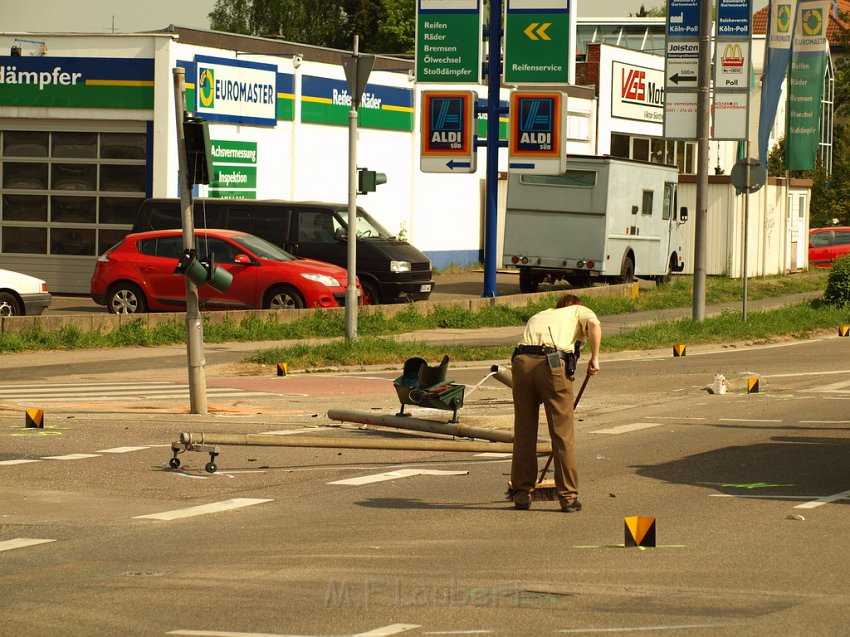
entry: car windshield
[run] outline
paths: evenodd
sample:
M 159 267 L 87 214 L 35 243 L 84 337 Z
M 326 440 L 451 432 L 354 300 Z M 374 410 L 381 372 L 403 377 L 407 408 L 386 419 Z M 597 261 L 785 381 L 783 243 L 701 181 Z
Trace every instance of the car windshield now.
M 395 238 L 387 230 L 370 215 L 362 209 L 357 209 L 357 238 L 381 238 L 386 239 Z M 348 212 L 348 208 L 340 208 L 337 211 L 343 222 L 343 226 L 347 228 Z
M 261 258 L 276 261 L 286 261 L 297 260 L 297 257 L 288 252 L 263 239 L 253 235 L 242 235 L 232 237 L 232 240 Z

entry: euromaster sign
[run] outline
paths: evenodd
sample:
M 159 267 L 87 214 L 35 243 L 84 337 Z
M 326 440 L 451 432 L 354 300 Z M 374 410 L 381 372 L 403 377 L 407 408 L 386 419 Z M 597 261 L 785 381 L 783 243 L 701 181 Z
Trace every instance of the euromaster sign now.
M 275 126 L 277 119 L 277 66 L 247 61 L 203 56 L 195 56 L 195 92 L 196 98 L 195 113 L 210 121 L 265 126 Z
M 94 58 L 23 56 L 0 56 L 0 106 L 62 107 L 77 108 L 152 109 L 154 101 L 154 61 L 149 59 Z
M 569 0 L 506 0 L 505 25 L 504 81 L 509 84 L 532 83 L 544 83 L 565 84 L 570 82 L 570 70 L 574 63 L 574 52 L 570 44 L 574 18 L 571 14 Z

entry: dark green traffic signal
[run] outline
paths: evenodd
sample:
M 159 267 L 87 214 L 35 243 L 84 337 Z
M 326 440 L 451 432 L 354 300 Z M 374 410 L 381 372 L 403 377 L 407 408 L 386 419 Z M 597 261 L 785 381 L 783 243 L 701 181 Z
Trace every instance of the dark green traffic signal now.
M 387 177 L 385 173 L 371 171 L 365 168 L 358 168 L 358 194 L 366 194 L 370 192 L 376 192 L 377 186 L 387 182 Z

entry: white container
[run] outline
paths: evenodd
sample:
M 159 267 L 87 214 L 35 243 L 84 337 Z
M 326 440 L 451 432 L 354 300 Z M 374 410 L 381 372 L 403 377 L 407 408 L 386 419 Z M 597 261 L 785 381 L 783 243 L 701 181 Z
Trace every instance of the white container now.
M 717 373 L 714 378 L 714 382 L 712 386 L 712 394 L 725 394 L 727 390 L 727 381 L 724 375 Z

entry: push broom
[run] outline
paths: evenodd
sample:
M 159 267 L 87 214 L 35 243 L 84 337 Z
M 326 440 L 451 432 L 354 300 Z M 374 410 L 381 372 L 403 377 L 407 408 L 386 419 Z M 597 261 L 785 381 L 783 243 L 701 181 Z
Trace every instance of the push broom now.
M 550 453 L 546 461 L 538 479 L 531 493 L 532 500 L 537 501 L 552 501 L 557 499 L 557 488 L 553 479 L 545 479 L 546 474 L 553 460 L 554 454 L 554 449 Z M 591 375 L 587 373 L 575 398 L 573 407 L 575 411 L 584 392 Z M 509 481 L 506 496 L 506 500 L 513 500 L 514 491 Z

